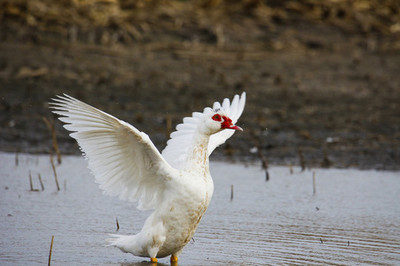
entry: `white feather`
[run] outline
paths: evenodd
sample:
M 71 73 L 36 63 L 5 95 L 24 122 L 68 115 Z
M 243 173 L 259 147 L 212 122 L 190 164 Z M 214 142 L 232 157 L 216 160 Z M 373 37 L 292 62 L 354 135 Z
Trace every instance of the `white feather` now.
M 54 113 L 61 115 L 60 120 L 64 122 L 67 130 L 72 131 L 71 136 L 76 139 L 88 162 L 89 166 L 101 188 L 107 194 L 117 196 L 122 200 L 139 201 L 138 209 L 154 209 L 153 213 L 148 217 L 142 229 L 138 234 L 128 236 L 112 235 L 113 238 L 108 240 L 109 244 L 136 255 L 154 258 L 172 255 L 176 257 L 192 237 L 202 216 L 206 210 L 212 197 L 214 187 L 208 168 L 207 152 L 209 154 L 233 134 L 235 130 L 224 130 L 212 135 L 220 129 L 214 120 L 212 126 L 204 120 L 207 114 L 214 111 L 210 108 L 205 108 L 203 113 L 195 112 L 192 117 L 185 117 L 182 124 L 177 125 L 177 131 L 173 132 L 162 155 L 158 151 L 147 135 L 125 122 L 67 95 L 56 97 L 50 105 Z M 245 102 L 245 92 L 240 97 L 236 94 L 231 105 L 227 98 L 221 104 L 217 102 L 212 107 L 222 109 L 225 114 L 231 118 L 233 123 L 237 121 L 243 110 Z M 182 169 L 187 163 L 186 168 Z
M 233 124 L 235 124 L 241 115 L 245 106 L 246 94 L 244 91 L 240 96 L 235 94 L 231 105 L 228 98 L 224 98 L 222 105 L 218 102 L 213 103 L 213 109 L 206 107 L 202 113 L 194 112 L 191 117 L 186 117 L 183 119 L 183 123 L 177 125 L 176 131 L 172 132 L 165 148 L 162 152 L 162 154 L 166 161 L 172 166 L 177 169 L 183 169 L 185 166 L 189 146 L 196 132 L 197 124 L 200 120 L 200 117 L 205 113 L 210 112 L 216 109 L 222 109 L 228 117 L 232 119 Z M 234 130 L 226 129 L 210 136 L 208 148 L 208 156 L 213 152 L 215 148 L 222 144 L 234 134 Z
M 154 209 L 160 204 L 167 179 L 173 177 L 174 170 L 164 159 L 146 134 L 125 122 L 67 95 L 53 99 L 51 106 L 53 112 L 62 116 L 60 120 L 68 124 L 63 127 L 74 132 L 69 135 L 76 139 L 88 162 L 89 168 L 93 173 L 97 182 L 106 194 L 117 196 L 122 200 L 139 201 L 138 208 L 143 209 Z

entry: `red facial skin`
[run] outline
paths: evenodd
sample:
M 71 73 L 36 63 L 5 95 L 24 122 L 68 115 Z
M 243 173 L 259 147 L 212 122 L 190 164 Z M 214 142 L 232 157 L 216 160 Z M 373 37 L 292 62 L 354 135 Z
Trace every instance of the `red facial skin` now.
M 211 118 L 216 121 L 224 121 L 221 124 L 221 129 L 229 129 L 240 130 L 242 131 L 243 129 L 235 125 L 233 125 L 232 121 L 229 117 L 225 116 L 222 116 L 222 117 L 218 114 L 215 115 Z
M 220 115 L 219 114 L 215 114 L 212 118 L 213 120 L 218 121 L 222 121 L 222 119 Z

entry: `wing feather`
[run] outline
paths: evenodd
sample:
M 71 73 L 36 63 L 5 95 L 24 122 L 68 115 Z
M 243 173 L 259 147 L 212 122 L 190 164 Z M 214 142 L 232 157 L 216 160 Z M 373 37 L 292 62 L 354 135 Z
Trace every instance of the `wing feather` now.
M 229 104 L 229 99 L 225 98 L 222 106 L 227 115 L 231 118 L 233 125 L 237 122 L 241 115 L 244 109 L 246 98 L 246 94 L 244 91 L 239 98 L 239 95 L 235 95 L 233 99 L 231 104 Z M 208 147 L 208 155 L 210 155 L 217 147 L 226 142 L 226 140 L 230 138 L 235 132 L 234 130 L 227 130 L 225 129 L 211 136 Z
M 215 110 L 216 109 L 222 108 L 220 103 L 219 102 L 215 102 L 213 105 L 213 109 Z
M 172 132 L 165 148 L 162 152 L 162 154 L 166 161 L 175 168 L 182 169 L 186 161 L 187 154 L 198 124 L 200 118 L 205 113 L 211 111 L 211 108 L 207 107 L 203 110 L 203 113 L 198 112 L 194 112 L 191 117 L 186 117 L 183 119 L 183 123 L 177 125 L 176 131 Z M 231 104 L 228 98 L 225 98 L 222 103 L 216 102 L 213 105 L 213 109 L 223 109 L 226 114 L 231 118 L 233 123 L 236 123 L 243 111 L 245 105 L 246 95 L 244 91 L 241 96 L 235 95 Z M 223 130 L 221 132 L 211 135 L 208 147 L 208 154 L 210 155 L 214 149 L 223 143 L 234 134 L 234 130 Z
M 139 201 L 138 208 L 143 209 L 153 209 L 161 203 L 168 180 L 176 174 L 176 170 L 167 163 L 146 134 L 138 130 L 129 124 L 72 97 L 64 94 L 64 96 L 58 96 L 49 104 L 55 114 L 61 115 L 60 120 L 65 123 L 64 127 L 71 132 L 70 136 L 76 139 L 88 162 L 88 165 L 101 189 L 107 194 L 118 197 L 122 200 Z

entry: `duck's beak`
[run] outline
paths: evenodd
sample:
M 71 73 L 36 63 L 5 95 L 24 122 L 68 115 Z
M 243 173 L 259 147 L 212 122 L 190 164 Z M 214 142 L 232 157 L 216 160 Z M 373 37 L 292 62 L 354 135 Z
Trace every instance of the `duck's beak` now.
M 224 129 L 230 129 L 243 131 L 244 130 L 240 127 L 233 124 L 231 119 L 229 117 L 223 116 L 223 120 L 224 120 L 221 125 L 221 128 Z
M 244 130 L 240 127 L 235 125 L 231 125 L 230 127 L 227 127 L 227 129 L 231 129 L 243 131 Z

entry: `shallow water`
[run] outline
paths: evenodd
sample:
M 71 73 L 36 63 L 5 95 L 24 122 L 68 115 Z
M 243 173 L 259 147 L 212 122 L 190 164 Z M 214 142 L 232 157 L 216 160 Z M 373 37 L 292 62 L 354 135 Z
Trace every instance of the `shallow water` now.
M 211 170 L 215 185 L 214 197 L 192 241 L 185 248 L 179 258 L 179 265 L 217 265 L 322 264 L 366 264 L 383 265 L 400 263 L 400 172 L 319 169 L 301 172 L 295 168 L 293 175 L 286 167 L 272 167 L 269 171 L 271 181 L 265 182 L 265 173 L 257 166 L 221 163 L 211 163 Z M 108 233 L 116 233 L 116 216 L 120 226 L 119 234 L 132 234 L 138 232 L 149 212 L 139 212 L 134 204 L 102 195 L 86 167 L 83 157 L 65 156 L 61 165 L 56 167 L 61 190 L 57 191 L 48 156 L 19 155 L 17 167 L 14 154 L 0 153 L 0 265 L 42 265 L 47 263 L 51 237 L 55 235 L 51 265 L 151 265 L 140 258 L 122 253 L 118 249 L 105 246 L 104 240 Z M 41 189 L 37 175 L 41 174 L 45 191 L 30 192 L 29 170 L 32 176 L 34 189 Z M 315 170 L 316 193 L 313 195 L 312 176 Z M 170 262 L 166 258 L 158 260 L 161 264 Z M 231 185 L 235 191 L 231 200 Z

